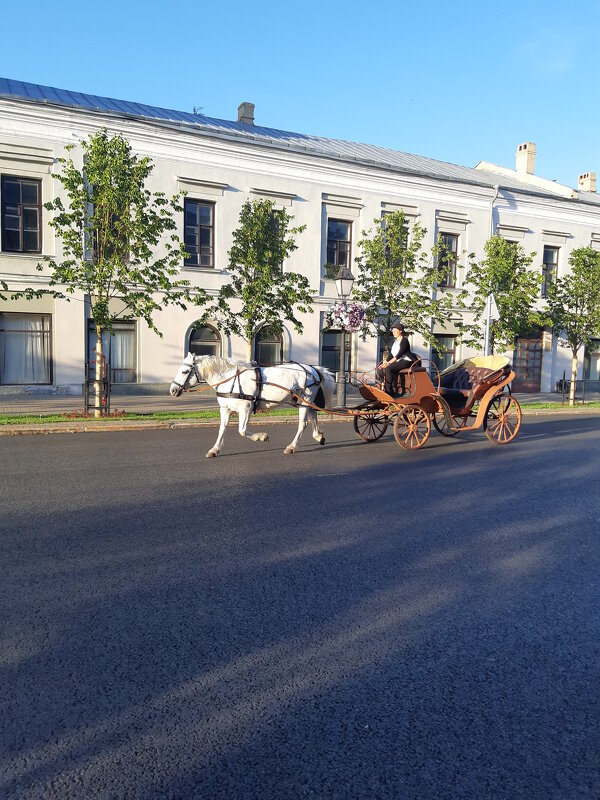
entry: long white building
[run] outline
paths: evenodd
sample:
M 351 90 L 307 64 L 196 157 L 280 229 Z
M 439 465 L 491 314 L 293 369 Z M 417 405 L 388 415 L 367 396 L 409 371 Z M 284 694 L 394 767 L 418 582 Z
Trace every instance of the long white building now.
M 255 339 L 255 355 L 260 361 L 295 360 L 338 367 L 341 333 L 324 329 L 324 312 L 336 296 L 334 284 L 324 276 L 326 262 L 352 266 L 362 234 L 386 211 L 400 209 L 427 229 L 425 247 L 432 247 L 440 234 L 457 254 L 457 268 L 446 291 L 458 291 L 465 281 L 465 251 L 482 255 L 484 242 L 496 232 L 536 253 L 535 267 L 548 277 L 566 272 L 570 251 L 582 246 L 600 247 L 600 205 L 593 172 L 579 175 L 577 190 L 535 176 L 535 144 L 519 145 L 514 171 L 482 161 L 473 169 L 379 147 L 260 127 L 254 123 L 254 105 L 241 102 L 234 122 L 0 78 L 0 276 L 14 292 L 31 284 L 43 289 L 49 279 L 35 268 L 43 256 L 60 256 L 44 205 L 62 189 L 51 175 L 56 158 L 100 128 L 125 136 L 138 154 L 150 157 L 155 164 L 149 188 L 169 195 L 186 190 L 185 209 L 179 221 L 179 234 L 194 257 L 180 267 L 183 278 L 214 293 L 227 279 L 227 256 L 243 202 L 249 198 L 268 198 L 294 216 L 294 224 L 307 226 L 285 268 L 305 274 L 315 292 L 314 313 L 303 316 L 304 332 L 300 338 L 290 328 L 277 340 L 263 328 Z M 69 302 L 56 299 L 0 301 L 0 395 L 27 389 L 81 394 L 85 363 L 95 344 L 86 297 L 77 295 Z M 198 310 L 166 308 L 156 317 L 162 340 L 140 322 L 120 322 L 109 342 L 114 391 L 160 390 L 170 381 L 188 349 L 245 359 L 245 342 L 222 334 L 216 322 L 197 329 Z M 517 342 L 514 357 L 518 390 L 551 391 L 570 365 L 570 356 L 547 331 Z M 352 337 L 348 344 L 351 369 L 371 369 L 378 356 L 380 342 Z M 599 381 L 600 342 L 581 358 L 580 377 Z M 444 365 L 467 355 L 451 329 L 443 332 Z M 431 355 L 418 339 L 412 345 L 424 357 Z M 81 164 L 81 149 L 70 153 Z

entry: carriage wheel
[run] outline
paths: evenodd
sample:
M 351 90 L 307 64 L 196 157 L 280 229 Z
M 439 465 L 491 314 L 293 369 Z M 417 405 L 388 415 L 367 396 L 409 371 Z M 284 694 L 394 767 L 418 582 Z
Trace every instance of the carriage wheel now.
M 398 444 L 406 449 L 419 449 L 425 444 L 430 434 L 431 426 L 429 415 L 422 408 L 413 405 L 404 407 L 396 416 L 394 424 L 394 435 Z
M 438 398 L 438 409 L 432 416 L 434 425 L 437 431 L 441 434 L 448 437 L 453 436 L 457 433 L 458 429 L 452 416 L 450 408 L 447 403 L 443 398 Z
M 493 398 L 488 407 L 484 422 L 484 427 L 489 440 L 498 445 L 503 445 L 512 441 L 518 433 L 521 423 L 522 416 L 519 402 L 509 394 L 502 394 Z
M 377 413 L 355 415 L 353 421 L 355 431 L 361 439 L 367 442 L 372 442 L 381 438 L 387 429 L 388 423 L 388 419 L 385 414 Z

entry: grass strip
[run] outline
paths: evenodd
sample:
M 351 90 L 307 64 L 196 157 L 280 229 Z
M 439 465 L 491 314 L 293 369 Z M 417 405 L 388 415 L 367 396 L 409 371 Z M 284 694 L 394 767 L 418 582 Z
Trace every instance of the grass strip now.
M 160 421 L 195 419 L 219 419 L 219 409 L 205 409 L 207 410 L 172 412 L 126 412 L 124 415 L 120 413 L 110 417 L 104 417 L 98 418 L 75 414 L 0 414 L 0 425 L 69 423 L 81 422 L 98 424 L 113 423 L 120 420 L 127 421 L 135 420 Z M 261 412 L 256 416 L 263 417 L 281 417 L 298 415 L 297 409 L 278 409 L 266 412 Z

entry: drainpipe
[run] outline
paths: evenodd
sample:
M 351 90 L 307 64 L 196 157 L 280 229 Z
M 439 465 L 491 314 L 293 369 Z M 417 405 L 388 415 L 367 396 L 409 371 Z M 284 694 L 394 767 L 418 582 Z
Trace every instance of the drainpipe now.
M 491 295 L 487 297 L 486 308 L 486 319 L 484 343 L 484 354 L 487 356 L 490 352 L 490 327 L 491 321 L 490 317 L 491 313 Z M 498 197 L 499 191 L 499 184 L 494 185 L 495 193 L 490 205 L 490 239 L 494 234 L 494 220 L 493 216 L 494 204 Z
M 499 184 L 494 185 L 495 193 L 493 198 L 492 198 L 490 206 L 490 237 L 494 235 L 494 225 L 493 216 L 494 204 L 498 197 L 499 191 Z

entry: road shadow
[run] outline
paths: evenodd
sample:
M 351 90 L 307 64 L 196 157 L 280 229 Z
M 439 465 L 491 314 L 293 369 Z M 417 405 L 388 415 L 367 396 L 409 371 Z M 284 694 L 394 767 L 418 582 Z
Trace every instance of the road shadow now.
M 589 789 L 597 778 L 598 717 L 597 713 L 598 498 L 591 502 L 587 488 L 599 469 L 597 450 L 578 458 L 588 427 L 578 421 L 573 436 L 562 435 L 559 493 L 553 439 L 540 440 L 539 448 L 495 448 L 483 438 L 480 451 L 459 446 L 451 459 L 448 441 L 407 455 L 392 441 L 371 446 L 342 441 L 286 458 L 263 447 L 205 462 L 183 432 L 155 432 L 161 453 L 135 457 L 123 440 L 94 441 L 95 458 L 113 456 L 97 479 L 105 491 L 95 493 L 85 469 L 70 473 L 69 493 L 38 489 L 37 502 L 26 508 L 6 495 L 1 523 L 3 632 L 0 696 L 5 713 L 1 789 L 9 798 L 82 797 L 485 797 L 492 786 L 497 797 L 566 797 Z M 39 447 L 41 476 L 59 445 L 47 442 Z M 356 446 L 356 461 L 341 462 L 339 452 Z M 19 481 L 39 480 L 35 467 Z M 317 468 L 346 474 L 317 477 Z

